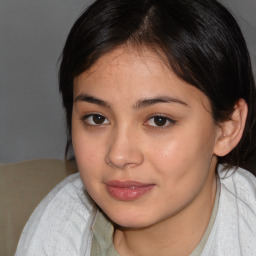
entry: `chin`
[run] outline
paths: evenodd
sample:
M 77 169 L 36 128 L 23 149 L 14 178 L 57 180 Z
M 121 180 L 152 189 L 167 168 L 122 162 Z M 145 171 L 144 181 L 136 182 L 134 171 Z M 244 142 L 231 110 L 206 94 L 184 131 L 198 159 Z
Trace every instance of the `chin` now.
M 112 220 L 116 225 L 125 229 L 125 228 L 128 229 L 140 229 L 145 228 L 151 226 L 151 224 L 144 221 L 136 220 L 135 222 L 134 219 L 123 219 L 121 220 L 115 220 L 117 221 Z
M 121 227 L 126 228 L 134 228 L 132 229 L 144 228 L 152 225 L 154 221 L 150 220 L 149 216 L 145 216 L 144 214 L 131 212 L 127 211 L 116 211 L 114 212 L 110 212 L 106 213 L 108 217 L 112 220 L 112 222 Z

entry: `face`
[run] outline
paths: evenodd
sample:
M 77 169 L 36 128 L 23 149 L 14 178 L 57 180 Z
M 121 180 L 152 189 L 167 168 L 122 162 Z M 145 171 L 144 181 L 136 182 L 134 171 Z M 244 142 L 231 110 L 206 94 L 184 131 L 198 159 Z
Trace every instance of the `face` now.
M 120 48 L 100 58 L 93 67 L 74 79 L 74 101 L 72 117 L 72 140 L 79 171 L 83 182 L 88 192 L 93 199 L 112 221 L 124 227 L 138 228 L 156 224 L 184 211 L 197 201 L 207 202 L 211 193 L 216 164 L 214 150 L 218 134 L 218 130 L 212 118 L 210 104 L 206 96 L 197 89 L 181 80 L 168 68 L 158 56 L 146 49 L 140 51 L 124 48 Z

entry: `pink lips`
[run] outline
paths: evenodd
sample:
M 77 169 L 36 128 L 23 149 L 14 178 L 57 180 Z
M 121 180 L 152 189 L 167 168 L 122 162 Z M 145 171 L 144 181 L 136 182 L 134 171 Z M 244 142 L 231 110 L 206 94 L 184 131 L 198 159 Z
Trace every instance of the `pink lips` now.
M 111 196 L 119 200 L 124 201 L 129 201 L 134 200 L 140 197 L 151 190 L 154 186 L 154 184 L 144 184 L 139 182 L 133 181 L 120 181 L 114 180 L 106 183 L 107 189 L 107 190 Z

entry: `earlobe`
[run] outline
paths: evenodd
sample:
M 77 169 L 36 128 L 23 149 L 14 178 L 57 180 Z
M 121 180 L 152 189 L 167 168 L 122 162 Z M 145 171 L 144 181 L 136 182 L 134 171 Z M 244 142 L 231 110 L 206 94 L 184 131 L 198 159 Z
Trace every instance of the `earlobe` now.
M 214 150 L 214 154 L 218 156 L 224 156 L 231 152 L 237 145 L 241 139 L 242 137 L 246 121 L 248 111 L 248 107 L 247 104 L 244 99 L 239 99 L 236 103 L 231 118 L 225 121 L 220 124 L 219 131 L 215 145 Z

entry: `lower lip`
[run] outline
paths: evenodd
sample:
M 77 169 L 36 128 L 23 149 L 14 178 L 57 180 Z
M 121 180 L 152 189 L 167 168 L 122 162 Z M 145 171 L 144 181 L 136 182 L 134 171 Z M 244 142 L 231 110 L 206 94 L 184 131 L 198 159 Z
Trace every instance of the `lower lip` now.
M 116 199 L 123 201 L 129 201 L 134 200 L 139 198 L 148 192 L 153 189 L 154 185 L 137 186 L 133 187 L 120 187 L 107 185 L 107 189 L 110 195 Z

